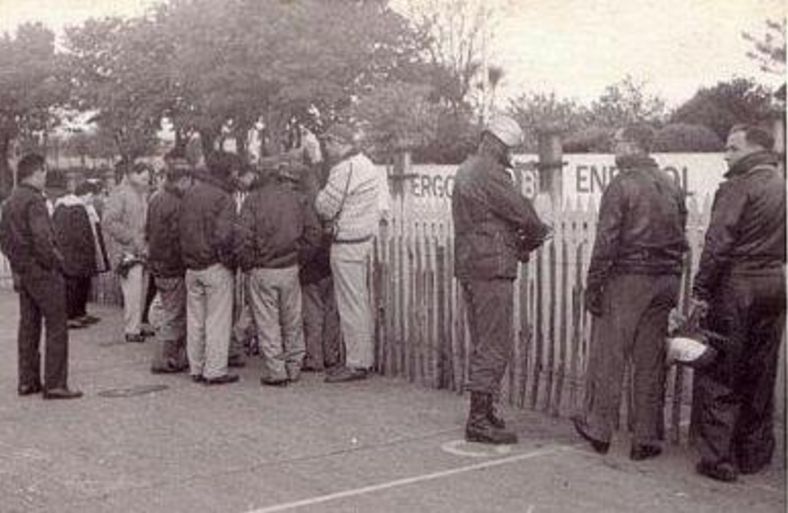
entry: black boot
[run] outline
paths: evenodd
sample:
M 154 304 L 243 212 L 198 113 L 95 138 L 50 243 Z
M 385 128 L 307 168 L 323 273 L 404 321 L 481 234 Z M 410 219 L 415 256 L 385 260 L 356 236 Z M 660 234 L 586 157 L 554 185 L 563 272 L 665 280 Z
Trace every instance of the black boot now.
M 468 419 L 466 425 L 466 430 L 465 437 L 467 441 L 494 444 L 513 444 L 517 443 L 517 437 L 514 433 L 495 427 L 489 418 L 492 413 L 492 395 L 479 392 L 471 392 L 470 410 Z
M 506 429 L 506 425 L 505 421 L 501 415 L 500 415 L 495 401 L 492 401 L 492 404 L 489 410 L 487 418 L 494 427 L 498 429 Z

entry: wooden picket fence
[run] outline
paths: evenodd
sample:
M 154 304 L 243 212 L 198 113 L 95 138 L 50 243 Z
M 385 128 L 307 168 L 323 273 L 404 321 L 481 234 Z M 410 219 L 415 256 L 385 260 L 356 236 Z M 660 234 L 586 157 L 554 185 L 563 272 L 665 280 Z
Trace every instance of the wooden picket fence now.
M 448 200 L 414 198 L 407 191 L 395 199 L 389 222 L 381 228 L 370 262 L 369 282 L 375 314 L 375 368 L 381 374 L 398 377 L 430 387 L 462 392 L 467 381 L 470 342 L 461 290 L 453 275 L 453 228 Z M 552 239 L 532 255 L 529 263 L 521 265 L 514 292 L 514 351 L 504 382 L 503 399 L 514 407 L 541 411 L 554 416 L 567 416 L 582 406 L 585 369 L 588 358 L 591 317 L 585 312 L 583 302 L 584 283 L 596 229 L 596 208 L 593 203 L 564 205 L 551 210 L 555 231 Z M 667 387 L 669 439 L 679 441 L 682 427 L 688 422 L 691 390 L 691 370 L 675 367 L 670 370 Z M 680 307 L 686 313 L 688 290 L 697 267 L 710 208 L 708 198 L 700 205 L 690 197 L 687 233 L 690 245 L 683 278 Z M 100 275 L 94 282 L 92 299 L 100 303 L 120 305 L 122 301 L 117 278 L 112 272 Z M 0 288 L 11 288 L 11 274 L 6 260 L 0 256 Z M 782 369 L 777 391 L 778 419 L 784 412 L 784 373 Z M 626 403 L 622 409 L 629 417 Z M 781 366 L 785 363 L 783 347 Z
M 446 201 L 420 201 L 407 193 L 396 200 L 390 221 L 377 240 L 371 264 L 370 281 L 376 315 L 376 370 L 385 375 L 397 376 L 431 387 L 462 391 L 467 381 L 470 342 L 461 290 L 453 275 L 453 230 L 450 209 Z M 597 215 L 595 205 L 563 205 L 553 212 L 555 233 L 552 239 L 532 255 L 529 262 L 521 266 L 514 293 L 514 353 L 504 381 L 503 398 L 512 406 L 542 411 L 555 416 L 571 414 L 582 405 L 585 370 L 588 358 L 591 320 L 583 305 L 584 282 L 594 241 Z M 691 380 L 690 371 L 674 367 L 669 374 L 668 395 L 671 439 L 678 442 L 681 424 L 688 419 Z M 689 201 L 688 237 L 691 247 L 682 284 L 681 308 L 687 309 L 687 292 L 699 258 L 703 237 L 708 221 L 709 205 Z

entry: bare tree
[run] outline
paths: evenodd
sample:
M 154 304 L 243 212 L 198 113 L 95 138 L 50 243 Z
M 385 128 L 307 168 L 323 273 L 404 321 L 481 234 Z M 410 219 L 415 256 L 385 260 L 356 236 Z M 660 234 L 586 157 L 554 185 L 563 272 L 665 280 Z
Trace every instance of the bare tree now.
M 409 0 L 407 15 L 418 29 L 428 34 L 430 43 L 427 50 L 431 62 L 445 71 L 444 75 L 438 79 L 436 85 L 443 100 L 456 111 L 470 104 L 480 109 L 490 102 L 489 93 L 493 92 L 503 74 L 501 67 L 489 66 L 493 29 L 504 9 L 504 2 L 487 0 Z
M 762 71 L 783 76 L 785 75 L 786 69 L 786 18 L 780 20 L 775 20 L 767 19 L 765 22 L 766 28 L 763 37 L 757 37 L 747 32 L 742 32 L 742 37 L 753 44 L 753 48 L 747 53 L 748 57 L 758 62 Z

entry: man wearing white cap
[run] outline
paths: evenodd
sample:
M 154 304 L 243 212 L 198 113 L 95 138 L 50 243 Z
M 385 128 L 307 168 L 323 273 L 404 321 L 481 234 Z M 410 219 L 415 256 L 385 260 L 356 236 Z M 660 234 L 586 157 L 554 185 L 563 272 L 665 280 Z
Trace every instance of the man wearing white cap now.
M 346 124 L 334 123 L 323 136 L 327 157 L 335 163 L 330 171 L 326 185 L 318 194 L 315 201 L 315 207 L 320 218 L 333 228 L 330 260 L 340 321 L 340 328 L 345 347 L 346 365 L 338 368 L 326 377 L 326 382 L 332 383 L 365 379 L 374 362 L 373 333 L 373 320 L 367 281 L 367 259 L 370 253 L 374 236 L 378 233 L 380 220 L 387 208 L 389 193 L 385 174 L 374 166 L 370 159 L 356 148 L 354 131 Z
M 500 394 L 500 383 L 513 350 L 513 282 L 517 275 L 519 261 L 527 261 L 529 252 L 537 248 L 550 233 L 550 228 L 540 220 L 530 201 L 517 190 L 507 170 L 511 166 L 510 155 L 512 148 L 521 144 L 523 136 L 520 126 L 510 117 L 500 116 L 493 118 L 483 131 L 478 151 L 466 159 L 457 172 L 452 198 L 452 211 L 455 233 L 455 275 L 461 284 L 466 305 L 472 346 L 470 360 L 468 389 L 471 393 L 470 411 L 466 426 L 466 440 L 494 444 L 517 443 L 516 433 L 506 430 L 505 423 L 494 411 L 494 402 Z

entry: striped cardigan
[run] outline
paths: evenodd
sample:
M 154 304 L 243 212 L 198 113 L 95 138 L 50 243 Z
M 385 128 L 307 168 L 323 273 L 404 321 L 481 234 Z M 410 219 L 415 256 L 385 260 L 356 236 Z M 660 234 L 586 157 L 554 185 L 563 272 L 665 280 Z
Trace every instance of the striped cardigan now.
M 383 170 L 376 168 L 370 159 L 360 152 L 341 161 L 331 169 L 326 185 L 317 195 L 315 206 L 319 216 L 326 221 L 334 221 L 336 227 L 335 242 L 353 242 L 366 240 L 377 234 L 381 217 L 388 209 L 389 194 L 386 174 Z

